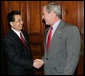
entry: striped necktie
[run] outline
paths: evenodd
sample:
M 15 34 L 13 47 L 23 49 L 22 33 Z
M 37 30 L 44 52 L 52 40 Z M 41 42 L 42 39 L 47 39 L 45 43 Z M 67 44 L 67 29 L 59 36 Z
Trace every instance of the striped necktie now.
M 22 41 L 26 48 L 28 48 L 28 47 L 21 33 L 20 32 L 20 37 Z

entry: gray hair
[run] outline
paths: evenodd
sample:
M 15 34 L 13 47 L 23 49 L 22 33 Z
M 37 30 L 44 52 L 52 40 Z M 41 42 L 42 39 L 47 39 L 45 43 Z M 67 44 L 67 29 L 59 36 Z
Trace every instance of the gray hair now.
M 53 2 L 49 3 L 48 4 L 44 6 L 47 10 L 49 14 L 51 11 L 55 11 L 53 12 L 57 15 L 55 16 L 61 17 L 61 7 L 62 6 L 58 5 L 58 3 Z

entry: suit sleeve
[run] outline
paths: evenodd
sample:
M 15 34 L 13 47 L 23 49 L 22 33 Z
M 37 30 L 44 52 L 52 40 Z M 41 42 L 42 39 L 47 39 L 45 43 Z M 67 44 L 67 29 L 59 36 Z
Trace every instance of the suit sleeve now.
M 19 50 L 13 42 L 10 42 L 10 40 L 5 40 L 3 46 L 4 46 L 4 50 L 7 56 L 7 58 L 12 64 L 20 66 L 25 68 L 30 69 L 34 66 L 32 66 L 33 64 L 33 63 L 31 59 L 27 59 L 21 56 L 20 57 L 20 53 L 19 55 L 18 52 Z
M 43 55 L 42 59 L 45 63 L 45 58 L 46 60 L 45 55 L 46 50 L 47 52 L 46 47 L 46 39 L 49 28 L 47 28 L 45 32 L 45 36 L 44 45 L 44 57 Z
M 78 28 L 75 26 L 73 26 L 72 29 L 69 30 L 69 33 L 67 39 L 67 51 L 68 55 L 67 59 L 66 64 L 63 75 L 73 75 L 76 68 L 79 60 L 80 50 L 80 43 L 81 45 L 80 40 L 80 34 Z

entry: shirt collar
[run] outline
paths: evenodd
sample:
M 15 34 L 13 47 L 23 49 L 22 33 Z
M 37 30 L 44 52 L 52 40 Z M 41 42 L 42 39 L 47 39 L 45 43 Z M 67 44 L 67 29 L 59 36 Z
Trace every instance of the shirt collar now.
M 16 31 L 15 29 L 11 28 L 19 37 L 20 39 L 20 32 L 22 31 Z
M 61 20 L 60 18 L 52 27 L 54 28 L 52 29 L 56 29 L 58 26 Z

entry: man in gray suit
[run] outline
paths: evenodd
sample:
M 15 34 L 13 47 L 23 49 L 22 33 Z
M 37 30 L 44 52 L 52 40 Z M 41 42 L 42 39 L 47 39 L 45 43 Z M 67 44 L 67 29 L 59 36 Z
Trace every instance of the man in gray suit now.
M 46 25 L 50 25 L 50 28 L 46 29 L 45 37 L 44 48 L 44 55 L 42 59 L 35 59 L 35 62 L 38 64 L 34 67 L 36 68 L 40 68 L 43 64 L 45 64 L 44 67 L 44 74 L 47 75 L 73 75 L 77 66 L 79 60 L 80 50 L 80 35 L 79 31 L 77 27 L 71 24 L 66 23 L 60 19 L 61 13 L 61 9 L 60 5 L 56 4 L 58 3 L 51 2 L 53 3 L 50 3 L 44 6 L 42 12 L 42 18 L 45 20 L 46 24 Z M 49 36 L 49 34 L 50 32 L 51 36 L 50 38 Z M 48 36 L 50 39 L 49 41 Z

